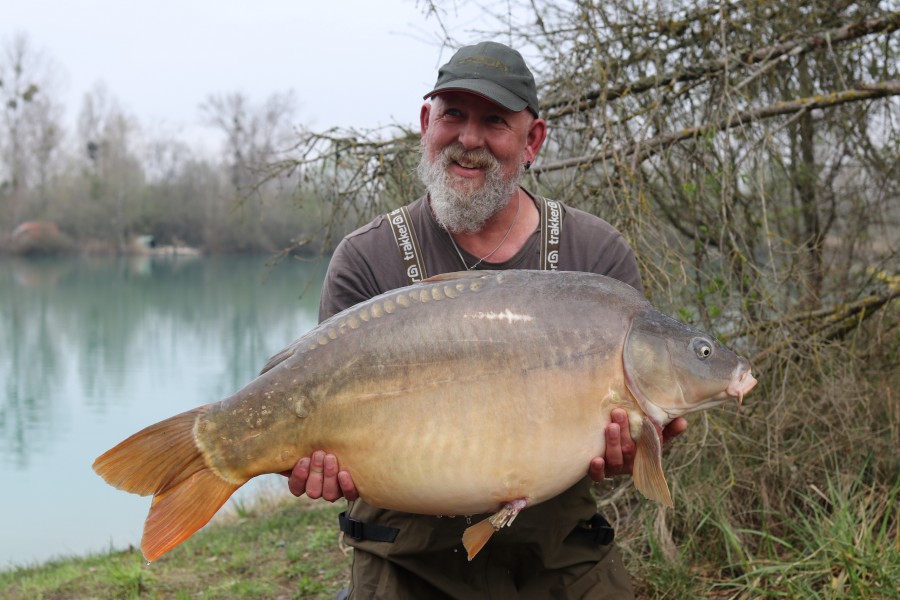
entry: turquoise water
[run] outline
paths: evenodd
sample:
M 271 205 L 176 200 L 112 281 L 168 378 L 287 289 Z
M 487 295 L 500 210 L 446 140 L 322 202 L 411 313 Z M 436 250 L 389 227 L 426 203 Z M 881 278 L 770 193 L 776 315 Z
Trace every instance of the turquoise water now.
M 90 469 L 94 458 L 140 428 L 193 407 L 222 399 L 252 379 L 269 357 L 314 326 L 324 264 L 289 260 L 270 270 L 262 257 L 20 260 L 0 257 L 0 568 L 39 562 L 55 557 L 138 545 L 150 500 L 119 491 L 106 484 Z M 272 475 L 267 485 L 287 489 L 281 477 Z

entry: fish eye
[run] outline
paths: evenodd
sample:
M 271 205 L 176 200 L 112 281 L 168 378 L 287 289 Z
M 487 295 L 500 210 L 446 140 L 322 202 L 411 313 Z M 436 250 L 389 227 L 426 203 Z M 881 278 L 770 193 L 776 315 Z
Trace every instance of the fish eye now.
M 693 343 L 693 348 L 697 357 L 701 359 L 705 359 L 711 356 L 713 351 L 712 345 L 706 340 L 702 339 L 695 339 Z

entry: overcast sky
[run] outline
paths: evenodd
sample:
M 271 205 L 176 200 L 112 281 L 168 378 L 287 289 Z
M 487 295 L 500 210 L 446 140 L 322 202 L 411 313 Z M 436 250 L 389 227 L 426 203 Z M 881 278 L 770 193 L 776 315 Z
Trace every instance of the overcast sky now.
M 199 105 L 211 94 L 244 93 L 255 103 L 261 103 L 272 94 L 293 90 L 298 104 L 297 122 L 320 130 L 333 126 L 367 128 L 396 123 L 415 126 L 423 95 L 435 81 L 437 69 L 453 52 L 439 47 L 438 22 L 425 16 L 421 0 L 257 0 L 251 3 L 232 0 L 156 0 L 151 3 L 125 0 L 0 0 L 0 40 L 5 48 L 16 33 L 25 33 L 33 50 L 40 51 L 59 68 L 59 96 L 65 106 L 67 124 L 73 124 L 85 93 L 101 82 L 125 111 L 135 116 L 143 126 L 182 131 L 187 138 L 202 121 Z M 465 39 L 465 29 L 477 25 L 477 18 L 456 15 L 453 33 Z

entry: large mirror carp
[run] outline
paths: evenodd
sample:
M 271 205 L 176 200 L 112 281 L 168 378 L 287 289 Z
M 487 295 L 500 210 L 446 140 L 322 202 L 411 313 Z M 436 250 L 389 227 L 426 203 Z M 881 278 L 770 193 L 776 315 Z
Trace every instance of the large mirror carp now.
M 272 358 L 257 378 L 220 403 L 207 404 L 147 427 L 97 458 L 93 468 L 114 487 L 153 498 L 142 541 L 143 556 L 153 561 L 203 527 L 237 489 L 257 475 L 289 471 L 299 459 L 320 448 L 336 455 L 366 501 L 377 507 L 430 515 L 495 514 L 467 529 L 462 539 L 471 559 L 498 528 L 510 524 L 519 511 L 558 495 L 585 476 L 592 457 L 604 454 L 604 431 L 614 407 L 625 408 L 637 446 L 634 470 L 635 487 L 648 497 L 672 507 L 672 499 L 663 473 L 657 428 L 686 413 L 741 399 L 756 384 L 748 362 L 703 333 L 656 311 L 638 291 L 616 280 L 585 272 L 509 271 L 448 274 L 381 295 L 327 319 Z

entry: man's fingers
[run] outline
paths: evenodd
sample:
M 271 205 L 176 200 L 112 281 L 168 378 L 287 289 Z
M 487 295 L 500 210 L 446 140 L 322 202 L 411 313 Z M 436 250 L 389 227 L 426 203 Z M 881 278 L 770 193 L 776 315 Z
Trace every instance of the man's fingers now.
M 624 462 L 621 443 L 621 429 L 618 423 L 610 423 L 607 427 L 605 433 L 606 440 L 605 459 L 605 465 L 614 470 L 621 468 Z
M 636 445 L 632 439 L 628 420 L 628 416 L 625 410 L 621 409 L 614 409 L 611 415 L 613 422 L 619 425 L 619 438 L 620 450 L 623 456 L 623 463 L 629 462 L 628 458 L 635 453 Z
M 359 498 L 359 495 L 357 491 L 350 475 L 347 471 L 340 471 L 338 474 L 338 482 L 344 497 L 349 501 L 353 501 Z
M 331 501 L 335 501 L 342 496 L 337 477 L 338 475 L 338 462 L 335 456 L 331 454 L 327 454 L 324 458 L 323 475 L 323 486 L 321 498 Z
M 591 479 L 596 482 L 600 482 L 606 479 L 605 462 L 602 457 L 595 457 L 590 464 L 588 473 Z
M 663 443 L 666 444 L 679 435 L 681 435 L 688 427 L 688 421 L 682 417 L 677 417 L 663 429 Z
M 307 496 L 312 499 L 317 499 L 323 496 L 324 465 L 325 459 L 325 451 L 315 451 L 311 458 L 308 477 L 306 481 L 305 491 Z
M 309 475 L 310 458 L 304 457 L 297 463 L 292 471 L 288 473 L 289 478 L 288 483 L 289 489 L 292 494 L 299 497 L 305 493 L 307 480 Z

